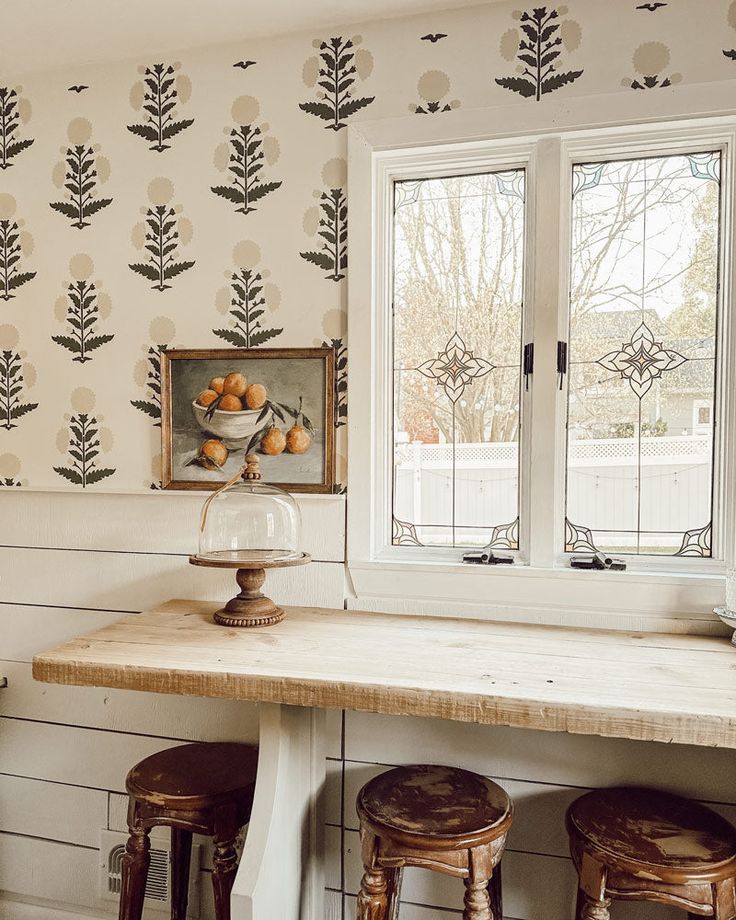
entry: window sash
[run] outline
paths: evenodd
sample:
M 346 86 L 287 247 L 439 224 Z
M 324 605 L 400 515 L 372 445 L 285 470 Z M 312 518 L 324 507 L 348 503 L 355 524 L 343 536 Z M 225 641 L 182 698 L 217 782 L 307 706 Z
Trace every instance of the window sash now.
M 458 563 L 461 553 L 443 548 L 391 546 L 392 391 L 390 350 L 391 200 L 394 180 L 524 167 L 527 175 L 526 262 L 523 342 L 535 341 L 535 369 L 529 391 L 522 389 L 522 409 L 520 489 L 520 550 L 513 553 L 518 563 L 541 569 L 570 564 L 563 550 L 566 435 L 566 390 L 557 389 L 556 340 L 568 340 L 569 285 L 568 280 L 572 163 L 655 154 L 682 153 L 707 147 L 722 150 L 723 243 L 721 247 L 721 298 L 731 291 L 732 261 L 734 119 L 684 120 L 654 127 L 628 126 L 616 129 L 582 130 L 520 140 L 501 138 L 479 142 L 434 145 L 403 150 L 378 150 L 373 153 L 372 312 L 371 360 L 374 380 L 371 414 L 374 448 L 369 465 L 371 470 L 369 552 L 360 554 L 364 562 Z M 713 559 L 629 557 L 629 569 L 644 572 L 721 572 L 724 558 L 733 556 L 733 490 L 722 470 L 736 470 L 736 447 L 723 437 L 724 429 L 736 432 L 736 394 L 729 394 L 725 381 L 734 380 L 734 336 L 729 311 L 724 308 L 718 345 L 719 413 L 715 420 L 718 461 L 714 473 Z M 366 483 L 351 484 L 353 489 L 363 489 Z

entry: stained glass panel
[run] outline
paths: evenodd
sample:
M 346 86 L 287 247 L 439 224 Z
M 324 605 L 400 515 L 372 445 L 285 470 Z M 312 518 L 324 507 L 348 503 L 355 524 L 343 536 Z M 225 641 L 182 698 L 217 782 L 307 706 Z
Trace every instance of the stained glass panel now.
M 451 546 L 483 546 L 491 542 L 508 549 L 518 549 L 519 453 L 522 311 L 524 256 L 524 169 L 394 183 L 393 326 L 394 359 L 393 541 L 395 545 Z
M 576 165 L 573 170 L 567 466 L 566 551 L 580 551 L 585 544 L 604 551 L 623 553 L 710 556 L 714 459 L 719 260 L 721 154 L 715 150 L 690 154 Z

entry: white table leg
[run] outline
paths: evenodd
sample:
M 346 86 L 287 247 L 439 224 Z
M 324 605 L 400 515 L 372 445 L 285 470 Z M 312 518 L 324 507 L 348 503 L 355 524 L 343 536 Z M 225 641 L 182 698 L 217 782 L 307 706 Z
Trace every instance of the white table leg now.
M 231 906 L 233 920 L 323 920 L 324 910 L 323 832 L 322 797 L 325 775 L 325 715 L 321 710 L 273 704 L 260 704 L 260 749 L 254 806 L 243 853 L 233 889 Z

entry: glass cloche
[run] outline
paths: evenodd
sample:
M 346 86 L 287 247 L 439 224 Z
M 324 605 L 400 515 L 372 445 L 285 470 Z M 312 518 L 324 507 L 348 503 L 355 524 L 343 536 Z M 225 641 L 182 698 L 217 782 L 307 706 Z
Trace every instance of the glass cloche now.
M 283 618 L 284 611 L 260 592 L 268 568 L 302 565 L 310 561 L 310 557 L 300 550 L 301 522 L 299 509 L 293 497 L 279 488 L 261 481 L 260 464 L 257 455 L 250 453 L 240 474 L 207 499 L 203 507 L 200 524 L 198 553 L 189 560 L 194 565 L 237 569 L 237 580 L 242 592 L 214 615 L 217 623 L 233 626 L 255 626 L 272 625 Z

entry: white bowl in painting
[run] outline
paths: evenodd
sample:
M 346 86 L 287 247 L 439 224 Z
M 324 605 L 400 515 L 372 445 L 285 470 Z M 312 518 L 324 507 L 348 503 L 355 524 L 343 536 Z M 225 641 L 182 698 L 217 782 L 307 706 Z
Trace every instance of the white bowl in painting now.
M 246 446 L 247 442 L 258 429 L 258 418 L 263 409 L 235 411 L 227 411 L 216 409 L 211 413 L 211 417 L 207 418 L 208 408 L 201 406 L 195 401 L 192 405 L 194 416 L 202 431 L 220 438 L 228 449 L 237 449 Z

